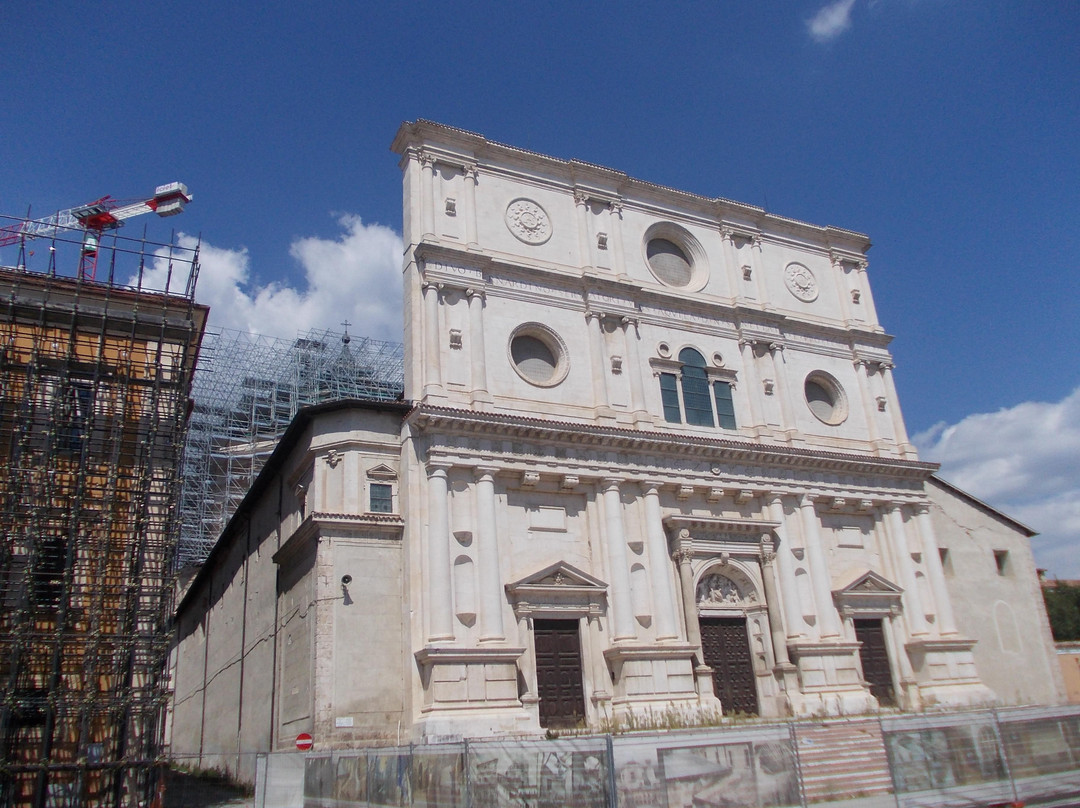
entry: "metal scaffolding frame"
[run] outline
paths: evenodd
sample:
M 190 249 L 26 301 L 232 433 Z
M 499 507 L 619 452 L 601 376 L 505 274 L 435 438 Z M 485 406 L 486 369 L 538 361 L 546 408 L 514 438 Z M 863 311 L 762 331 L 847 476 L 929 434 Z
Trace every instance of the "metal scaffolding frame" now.
M 403 393 L 403 346 L 399 343 L 350 337 L 347 331 L 311 330 L 290 340 L 223 329 L 207 329 L 196 373 L 193 394 L 194 399 L 184 459 L 181 504 L 182 528 L 178 560 L 181 565 L 198 563 L 205 559 L 290 422 L 301 407 L 339 399 L 399 400 Z
M 207 310 L 194 302 L 199 250 L 110 235 L 95 246 L 99 281 L 79 276 L 78 267 L 86 252 L 82 230 L 60 230 L 50 239 L 16 244 L 14 265 L 0 268 L 0 545 L 0 804 L 7 806 L 133 806 L 150 804 L 159 787 L 167 686 L 166 668 L 173 603 L 175 550 L 178 533 L 178 475 L 192 377 Z

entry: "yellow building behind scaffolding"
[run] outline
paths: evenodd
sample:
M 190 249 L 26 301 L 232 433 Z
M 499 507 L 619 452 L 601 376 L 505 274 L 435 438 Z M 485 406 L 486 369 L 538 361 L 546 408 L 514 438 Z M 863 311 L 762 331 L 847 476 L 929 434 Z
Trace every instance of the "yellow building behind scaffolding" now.
M 134 285 L 92 281 L 0 267 L 0 522 L 0 804 L 20 806 L 144 805 L 156 792 L 167 684 L 165 674 L 178 514 L 179 469 L 193 372 L 208 309 L 193 302 L 198 252 L 169 258 L 179 264 L 183 293 L 145 289 L 141 270 Z

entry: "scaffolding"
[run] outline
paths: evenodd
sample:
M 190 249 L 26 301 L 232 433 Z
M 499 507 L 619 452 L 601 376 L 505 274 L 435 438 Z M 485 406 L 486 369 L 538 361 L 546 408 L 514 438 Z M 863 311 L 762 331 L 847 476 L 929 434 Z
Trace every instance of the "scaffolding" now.
M 0 460 L 4 465 L 0 493 L 0 803 L 5 806 L 133 806 L 150 804 L 160 783 L 175 555 L 178 532 L 178 476 L 192 376 L 207 309 L 194 303 L 199 250 L 110 235 L 98 246 L 98 281 L 79 276 L 83 232 L 60 230 L 51 238 L 13 245 L 14 262 L 0 268 Z
M 207 329 L 195 376 L 194 399 L 184 458 L 179 564 L 198 564 L 204 560 L 284 432 L 301 407 L 338 399 L 399 400 L 403 393 L 403 346 L 399 343 L 352 337 L 346 332 L 308 331 L 291 340 L 220 329 Z

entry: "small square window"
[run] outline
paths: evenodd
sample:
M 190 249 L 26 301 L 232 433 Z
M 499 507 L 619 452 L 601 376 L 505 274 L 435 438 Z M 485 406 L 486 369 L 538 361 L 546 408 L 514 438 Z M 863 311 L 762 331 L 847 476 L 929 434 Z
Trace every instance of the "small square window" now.
M 1008 570 L 1008 551 L 1002 550 L 994 550 L 994 556 L 998 574 L 1003 576 L 1007 574 Z
M 391 485 L 386 484 L 372 483 L 369 488 L 370 496 L 370 512 L 377 513 L 393 513 L 393 489 Z

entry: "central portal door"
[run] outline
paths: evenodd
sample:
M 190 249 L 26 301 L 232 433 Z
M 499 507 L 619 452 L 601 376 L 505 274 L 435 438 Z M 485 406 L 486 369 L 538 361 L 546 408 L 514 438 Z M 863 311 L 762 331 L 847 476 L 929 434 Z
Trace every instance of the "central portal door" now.
M 896 706 L 895 693 L 883 627 L 881 619 L 854 619 L 856 640 L 862 644 L 859 652 L 865 680 L 869 684 L 871 693 L 881 706 Z
M 756 685 L 745 618 L 700 618 L 700 626 L 704 663 L 713 669 L 714 692 L 720 700 L 725 714 L 737 712 L 756 716 L 759 712 Z
M 533 622 L 540 724 L 544 727 L 573 727 L 584 722 L 585 716 L 580 637 L 576 620 L 538 620 Z

